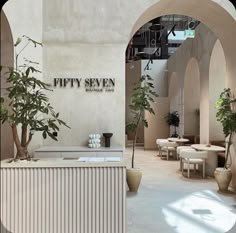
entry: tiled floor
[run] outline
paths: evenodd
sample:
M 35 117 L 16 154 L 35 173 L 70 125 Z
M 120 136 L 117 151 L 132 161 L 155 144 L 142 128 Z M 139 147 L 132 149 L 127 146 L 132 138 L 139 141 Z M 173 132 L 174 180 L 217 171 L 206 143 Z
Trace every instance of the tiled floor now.
M 172 161 L 161 160 L 156 151 L 146 151 L 137 148 L 135 156 L 135 167 L 141 168 L 143 175 L 140 187 L 137 194 L 127 192 L 128 220 L 128 233 L 218 233 L 228 232 L 236 233 L 236 194 L 232 192 L 224 194 L 218 192 L 217 184 L 213 178 L 202 179 L 200 174 L 193 175 L 190 179 L 183 177 L 179 171 L 179 161 L 170 160 Z M 127 148 L 125 155 L 128 167 L 130 167 L 131 149 Z

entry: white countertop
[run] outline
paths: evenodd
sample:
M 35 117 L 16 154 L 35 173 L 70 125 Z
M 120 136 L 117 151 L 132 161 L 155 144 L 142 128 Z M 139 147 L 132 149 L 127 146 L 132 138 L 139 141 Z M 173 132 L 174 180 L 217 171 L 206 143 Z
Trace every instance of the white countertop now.
M 77 151 L 84 152 L 90 152 L 88 151 L 95 152 L 114 152 L 123 152 L 123 148 L 121 147 L 106 147 L 94 148 L 90 148 L 86 146 L 58 146 L 56 147 L 42 147 L 38 149 L 35 150 L 35 152 L 79 152 Z
M 63 168 L 72 167 L 122 167 L 126 167 L 125 162 L 121 159 L 122 160 L 118 162 L 110 161 L 105 161 L 107 162 L 102 161 L 90 162 L 92 161 L 86 162 L 81 162 L 77 160 L 79 159 L 70 159 L 56 158 L 54 159 L 50 158 L 46 158 L 44 159 L 40 159 L 37 161 L 20 161 L 8 163 L 11 159 L 2 160 L 1 163 L 1 169 L 4 168 L 52 168 L 65 167 Z M 108 158 L 103 158 L 106 159 L 110 159 Z
M 225 148 L 223 147 L 213 145 L 209 146 L 208 146 L 205 144 L 194 144 L 192 145 L 191 146 L 191 147 L 197 150 L 210 151 L 216 151 L 214 152 L 221 151 L 225 151 Z

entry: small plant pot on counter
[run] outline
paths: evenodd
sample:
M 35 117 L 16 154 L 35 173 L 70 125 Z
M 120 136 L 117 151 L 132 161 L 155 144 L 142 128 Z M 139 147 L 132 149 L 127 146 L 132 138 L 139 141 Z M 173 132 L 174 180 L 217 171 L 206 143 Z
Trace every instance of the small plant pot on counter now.
M 129 168 L 131 169 L 127 169 L 127 182 L 129 189 L 130 192 L 137 192 L 141 181 L 142 175 L 142 173 L 140 169 L 136 168 Z
M 228 190 L 229 185 L 232 178 L 232 173 L 230 169 L 220 168 L 216 168 L 216 169 L 214 173 L 215 178 L 217 182 L 219 189 L 219 191 L 223 191 L 224 192 Z

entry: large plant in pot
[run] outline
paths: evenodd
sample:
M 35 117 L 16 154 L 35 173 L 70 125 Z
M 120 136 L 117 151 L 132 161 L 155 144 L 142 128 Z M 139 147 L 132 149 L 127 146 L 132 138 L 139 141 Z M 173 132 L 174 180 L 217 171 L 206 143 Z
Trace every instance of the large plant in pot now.
M 215 175 L 216 180 L 220 191 L 227 191 L 232 177 L 232 173 L 230 169 L 231 163 L 232 163 L 231 152 L 230 150 L 232 145 L 232 139 L 234 135 L 236 132 L 236 99 L 229 88 L 227 88 L 221 93 L 219 98 L 216 104 L 217 112 L 216 116 L 218 121 L 222 124 L 225 137 L 226 149 L 225 156 L 225 160 L 224 167 L 222 168 L 216 168 Z
M 14 156 L 14 160 L 21 159 L 25 159 L 29 160 L 31 156 L 28 151 L 28 147 L 32 139 L 35 132 L 41 131 L 43 138 L 49 137 L 55 140 L 57 140 L 55 132 L 59 131 L 59 126 L 63 125 L 68 127 L 66 123 L 59 118 L 59 113 L 56 113 L 50 103 L 48 98 L 45 93 L 46 91 L 50 91 L 50 85 L 43 82 L 35 77 L 36 73 L 41 72 L 35 67 L 39 64 L 24 58 L 24 64 L 20 65 L 19 63 L 19 59 L 23 52 L 28 46 L 32 45 L 35 47 L 43 45 L 28 37 L 24 36 L 22 38 L 18 38 L 14 45 L 15 49 L 15 63 L 14 67 L 1 67 L 2 72 L 6 72 L 8 76 L 7 80 L 6 97 L 1 96 L 0 101 L 0 120 L 2 124 L 6 122 L 10 124 L 15 145 L 17 150 Z
M 155 102 L 155 97 L 159 96 L 158 95 L 154 90 L 153 79 L 148 75 L 143 75 L 138 82 L 134 88 L 131 97 L 131 101 L 130 108 L 132 112 L 131 112 L 133 116 L 133 120 L 126 127 L 134 133 L 134 137 L 132 147 L 132 156 L 131 169 L 127 169 L 127 181 L 129 188 L 131 192 L 137 192 L 141 180 L 142 174 L 140 170 L 140 169 L 134 167 L 134 160 L 135 150 L 137 139 L 137 130 L 140 124 L 143 124 L 144 127 L 148 127 L 148 123 L 146 119 L 145 118 L 145 111 L 147 111 L 151 114 L 156 114 L 150 104 Z
M 174 126 L 174 133 L 170 136 L 174 137 L 178 137 L 178 135 L 176 129 L 178 126 L 179 128 L 179 121 L 180 123 L 179 115 L 178 111 L 173 111 L 175 112 L 169 112 L 165 118 L 167 123 L 168 123 L 169 126 Z

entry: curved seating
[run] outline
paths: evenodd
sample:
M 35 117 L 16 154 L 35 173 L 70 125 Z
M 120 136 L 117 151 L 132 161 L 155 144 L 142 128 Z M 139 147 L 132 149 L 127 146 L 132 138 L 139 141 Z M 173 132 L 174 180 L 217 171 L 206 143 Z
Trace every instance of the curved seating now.
M 194 171 L 196 168 L 196 164 L 202 164 L 203 166 L 203 178 L 205 178 L 205 168 L 206 160 L 208 157 L 208 153 L 205 151 L 194 151 L 191 149 L 187 150 L 188 149 L 184 150 L 180 150 L 180 154 L 182 166 L 182 174 L 183 176 L 184 164 L 185 162 L 187 165 L 187 176 L 189 179 L 190 175 L 190 164 L 194 164 Z

